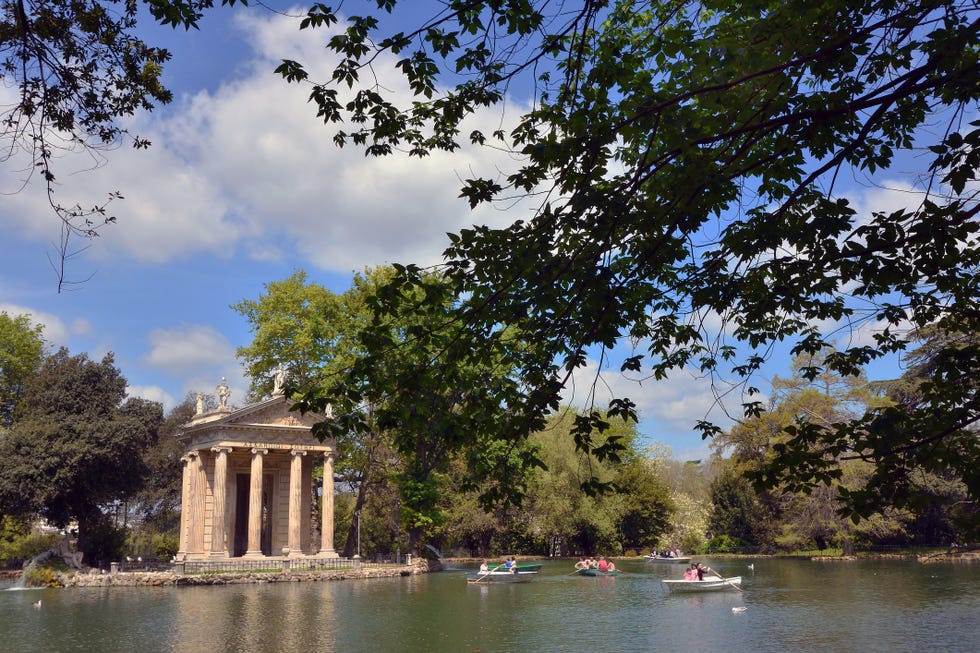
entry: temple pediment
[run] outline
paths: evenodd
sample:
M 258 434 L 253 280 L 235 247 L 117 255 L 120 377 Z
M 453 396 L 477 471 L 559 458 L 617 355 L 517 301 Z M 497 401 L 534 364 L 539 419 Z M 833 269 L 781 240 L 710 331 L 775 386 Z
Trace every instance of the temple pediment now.
M 330 444 L 321 442 L 311 435 L 312 425 L 325 418 L 321 415 L 289 410 L 293 403 L 280 395 L 236 409 L 222 409 L 198 414 L 176 435 L 188 451 L 215 446 L 258 448 L 269 446 L 280 448 L 290 447 L 314 450 L 330 450 Z

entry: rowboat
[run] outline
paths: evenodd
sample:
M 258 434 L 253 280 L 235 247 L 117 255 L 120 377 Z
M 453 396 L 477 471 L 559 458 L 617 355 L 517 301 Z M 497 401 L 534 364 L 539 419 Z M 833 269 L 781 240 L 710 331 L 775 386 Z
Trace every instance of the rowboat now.
M 663 563 L 689 563 L 691 559 L 690 557 L 671 557 L 652 555 L 644 555 L 643 557 L 646 562 Z
M 516 565 L 518 572 L 539 572 L 543 566 L 543 563 L 525 563 Z M 497 566 L 489 565 L 490 571 L 495 571 L 501 573 L 509 573 L 512 571 L 513 567 L 508 568 L 503 564 Z
M 543 563 L 527 563 L 523 564 L 518 564 L 517 567 L 518 572 L 535 572 L 540 571 L 543 566 Z M 503 571 L 503 569 L 500 570 Z
M 596 569 L 590 568 L 588 569 L 578 569 L 578 575 L 581 576 L 600 577 L 607 576 L 616 576 L 620 574 L 619 570 L 603 571 Z
M 538 573 L 538 571 L 519 571 L 515 572 L 509 571 L 499 570 L 486 573 L 471 573 L 466 576 L 468 583 L 519 583 L 530 582 Z
M 711 575 L 706 575 L 702 580 L 666 579 L 661 581 L 671 592 L 687 592 L 714 591 L 730 589 L 739 589 L 742 579 L 740 576 L 727 578 Z

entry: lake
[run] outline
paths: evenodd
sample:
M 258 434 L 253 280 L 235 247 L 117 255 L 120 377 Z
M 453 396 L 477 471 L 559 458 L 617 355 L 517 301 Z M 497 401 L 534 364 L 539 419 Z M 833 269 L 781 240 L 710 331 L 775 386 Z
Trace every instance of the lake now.
M 703 559 L 705 563 L 727 576 L 742 575 L 744 590 L 685 595 L 667 593 L 660 580 L 680 577 L 684 566 L 621 561 L 619 577 L 591 578 L 568 576 L 573 561 L 547 562 L 534 582 L 514 585 L 467 585 L 462 568 L 424 576 L 383 579 L 197 587 L 0 590 L 0 652 L 192 653 L 308 651 L 350 653 L 370 651 L 427 652 L 563 652 L 646 651 L 724 653 L 858 651 L 862 653 L 892 653 L 933 651 L 974 653 L 980 645 L 980 565 L 882 560 L 816 563 L 801 559 Z

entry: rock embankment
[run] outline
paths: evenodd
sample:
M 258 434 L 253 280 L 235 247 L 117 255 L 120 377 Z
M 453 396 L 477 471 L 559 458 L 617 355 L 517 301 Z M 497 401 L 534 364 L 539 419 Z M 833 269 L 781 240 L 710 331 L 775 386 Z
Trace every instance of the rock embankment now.
M 386 567 L 363 567 L 359 569 L 343 569 L 314 572 L 238 572 L 179 574 L 172 572 L 124 572 L 104 574 L 69 573 L 60 574 L 64 587 L 149 587 L 294 582 L 310 582 L 378 578 L 388 578 L 434 572 L 442 569 L 438 563 L 423 560 L 410 566 L 403 565 Z

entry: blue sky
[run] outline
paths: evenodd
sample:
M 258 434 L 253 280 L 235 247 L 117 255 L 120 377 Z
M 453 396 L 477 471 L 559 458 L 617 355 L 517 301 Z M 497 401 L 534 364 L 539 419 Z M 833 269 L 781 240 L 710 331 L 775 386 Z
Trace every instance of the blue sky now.
M 21 190 L 16 161 L 6 163 L 0 208 L 0 311 L 30 315 L 44 326 L 48 343 L 99 358 L 111 350 L 133 393 L 173 407 L 189 392 L 211 392 L 224 376 L 232 389 L 231 403 L 243 402 L 248 384 L 234 350 L 251 342 L 247 323 L 230 305 L 260 296 L 264 285 L 304 268 L 312 279 L 339 293 L 348 289 L 352 271 L 390 262 L 437 263 L 447 242 L 444 234 L 477 222 L 499 225 L 528 216 L 532 207 L 518 204 L 505 213 L 485 208 L 473 213 L 458 196 L 460 177 L 513 164 L 490 151 L 467 147 L 453 156 L 366 158 L 356 147 L 338 151 L 330 141 L 334 130 L 319 123 L 302 87 L 289 86 L 272 72 L 282 58 L 295 58 L 322 72 L 330 68 L 323 32 L 297 31 L 297 21 L 259 8 L 225 8 L 209 14 L 198 31 L 176 32 L 160 27 L 149 30 L 174 52 L 165 80 L 177 97 L 171 105 L 132 118 L 130 128 L 154 143 L 148 151 L 135 151 L 126 146 L 104 153 L 97 166 L 86 156 L 64 156 L 58 163 L 59 198 L 85 205 L 100 202 L 113 190 L 126 198 L 111 205 L 119 223 L 106 228 L 70 266 L 68 278 L 86 281 L 57 294 L 57 280 L 50 263 L 59 228 L 36 179 Z M 707 448 L 690 427 L 705 416 L 726 423 L 719 411 L 712 411 L 713 389 L 695 374 L 682 372 L 668 382 L 636 384 L 613 369 L 602 372 L 611 394 L 631 396 L 641 409 L 641 430 L 652 441 L 666 442 L 680 459 L 703 457 Z M 883 209 L 907 203 L 902 182 L 855 189 L 852 198 L 860 205 Z M 491 132 L 523 108 L 524 98 L 509 98 L 506 105 L 475 115 L 472 125 Z M 767 372 L 786 374 L 786 357 L 780 358 Z M 381 81 L 394 90 L 405 85 L 393 75 Z M 595 364 L 580 375 L 579 389 L 597 368 Z M 897 368 L 885 366 L 872 376 L 892 376 Z M 755 384 L 767 390 L 764 377 Z

